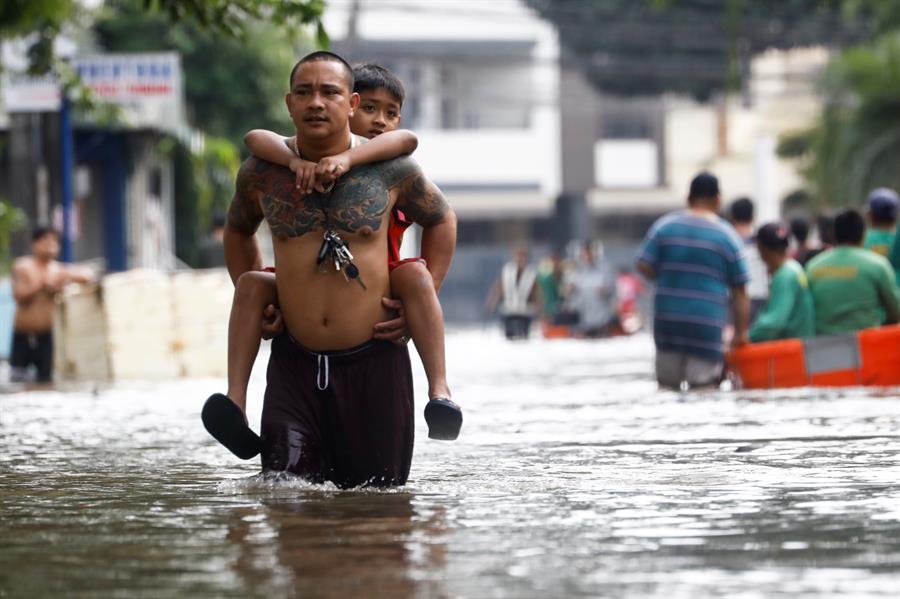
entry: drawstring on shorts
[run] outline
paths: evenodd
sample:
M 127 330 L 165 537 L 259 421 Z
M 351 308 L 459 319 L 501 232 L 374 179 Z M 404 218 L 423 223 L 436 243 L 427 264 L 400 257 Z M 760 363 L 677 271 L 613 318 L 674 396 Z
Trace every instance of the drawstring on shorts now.
M 316 381 L 318 390 L 323 391 L 327 389 L 329 384 L 329 356 L 327 355 L 317 354 L 317 376 Z M 324 384 L 322 381 L 322 365 L 324 361 Z

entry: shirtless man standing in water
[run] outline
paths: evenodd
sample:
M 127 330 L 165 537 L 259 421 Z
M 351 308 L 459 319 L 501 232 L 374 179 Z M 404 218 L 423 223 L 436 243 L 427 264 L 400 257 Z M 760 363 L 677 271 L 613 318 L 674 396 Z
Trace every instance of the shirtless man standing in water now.
M 265 219 L 273 236 L 278 300 L 286 331 L 272 341 L 261 425 L 263 470 L 288 471 L 315 482 L 331 481 L 340 486 L 405 484 L 410 467 L 413 445 L 413 395 L 410 363 L 406 345 L 375 339 L 377 326 L 397 317 L 388 311 L 390 290 L 386 240 L 390 210 L 396 205 L 412 220 L 423 226 L 422 253 L 438 289 L 449 267 L 455 245 L 456 218 L 441 193 L 408 156 L 357 167 L 338 178 L 328 190 L 299 197 L 291 170 L 252 157 L 242 165 L 229 211 L 224 241 L 227 266 L 234 282 L 244 273 L 261 269 L 261 255 L 254 233 Z M 360 99 L 353 92 L 353 72 L 343 59 L 325 51 L 306 55 L 292 70 L 286 102 L 295 127 L 299 156 L 312 162 L 340 153 L 359 141 L 350 134 L 349 120 Z M 353 259 L 341 260 L 335 247 L 347 242 Z
M 37 370 L 37 381 L 43 383 L 52 382 L 53 350 L 52 331 L 55 295 L 67 284 L 73 282 L 87 282 L 93 278 L 90 272 L 65 266 L 56 261 L 59 251 L 58 233 L 50 227 L 39 227 L 32 232 L 32 255 L 18 258 L 14 261 L 12 270 L 13 294 L 16 304 L 13 340 L 10 361 L 13 381 L 26 380 L 28 367 L 34 365 Z

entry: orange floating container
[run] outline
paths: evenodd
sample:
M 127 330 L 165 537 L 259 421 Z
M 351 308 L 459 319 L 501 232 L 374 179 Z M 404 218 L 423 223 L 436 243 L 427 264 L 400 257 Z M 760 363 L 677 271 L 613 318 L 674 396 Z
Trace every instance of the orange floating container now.
M 900 386 L 900 324 L 862 330 L 854 334 L 816 337 L 804 340 L 792 339 L 752 344 L 740 347 L 728 356 L 729 364 L 738 376 L 744 388 L 780 388 L 806 386 Z
M 860 348 L 862 356 L 861 379 L 861 384 L 865 385 L 886 386 L 900 386 L 900 325 L 889 325 L 881 327 L 860 331 L 858 335 Z
M 799 339 L 788 339 L 768 342 L 757 343 L 741 346 L 729 355 L 729 363 L 736 372 L 745 388 L 779 388 L 804 386 L 809 384 L 805 366 L 803 341 Z

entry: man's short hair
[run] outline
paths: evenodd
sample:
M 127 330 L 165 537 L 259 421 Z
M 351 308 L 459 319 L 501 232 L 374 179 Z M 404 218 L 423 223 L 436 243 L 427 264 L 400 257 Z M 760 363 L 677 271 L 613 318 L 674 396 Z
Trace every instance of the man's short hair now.
M 32 230 L 31 237 L 32 242 L 38 241 L 40 239 L 49 234 L 51 234 L 58 238 L 61 237 L 59 233 L 54 227 L 47 225 L 41 225 L 43 226 L 38 226 Z
M 289 90 L 293 85 L 293 78 L 298 68 L 304 63 L 322 61 L 330 61 L 342 64 L 346 72 L 346 79 L 348 86 L 348 90 L 354 90 L 354 80 L 353 69 L 348 62 L 338 55 L 334 53 L 326 51 L 317 51 L 308 54 L 299 60 L 294 66 L 291 71 L 289 79 Z
M 805 218 L 795 217 L 790 222 L 790 229 L 792 234 L 799 244 L 803 244 L 807 241 L 810 227 L 808 222 Z
M 405 99 L 405 91 L 402 83 L 396 75 L 386 68 L 380 65 L 373 63 L 364 63 L 353 66 L 354 85 L 353 91 L 357 93 L 361 93 L 372 90 L 383 88 L 397 99 L 401 107 Z
M 746 197 L 741 197 L 734 201 L 729 207 L 729 211 L 732 221 L 738 223 L 752 223 L 754 216 L 754 205 L 751 199 Z
M 856 245 L 861 243 L 863 239 L 865 231 L 865 221 L 860 212 L 852 208 L 848 208 L 838 213 L 834 220 L 834 236 L 836 244 L 852 244 Z
M 789 233 L 787 228 L 781 222 L 768 223 L 759 228 L 756 235 L 756 241 L 762 247 L 779 252 L 783 252 L 787 250 L 789 243 Z
M 720 193 L 718 180 L 716 176 L 708 172 L 704 171 L 695 176 L 691 182 L 688 197 L 689 203 L 699 200 L 716 198 Z
M 835 241 L 834 230 L 834 216 L 827 214 L 822 214 L 816 218 L 816 228 L 817 226 L 819 240 L 824 244 L 833 245 Z

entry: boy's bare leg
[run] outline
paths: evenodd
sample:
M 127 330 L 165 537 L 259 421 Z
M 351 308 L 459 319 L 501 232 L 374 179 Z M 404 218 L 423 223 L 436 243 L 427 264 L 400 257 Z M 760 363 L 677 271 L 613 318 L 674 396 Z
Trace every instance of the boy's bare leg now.
M 450 398 L 451 394 L 446 378 L 446 372 L 443 315 L 431 275 L 422 262 L 409 262 L 394 269 L 389 276 L 392 294 L 402 301 L 408 329 L 424 367 L 429 386 L 428 394 L 429 398 L 441 397 Z
M 228 339 L 227 377 L 228 385 L 227 396 L 246 413 L 246 394 L 253 365 L 257 356 L 261 340 L 263 311 L 271 304 L 277 304 L 277 294 L 274 273 L 249 271 L 240 276 L 235 287 L 234 298 L 229 320 Z

